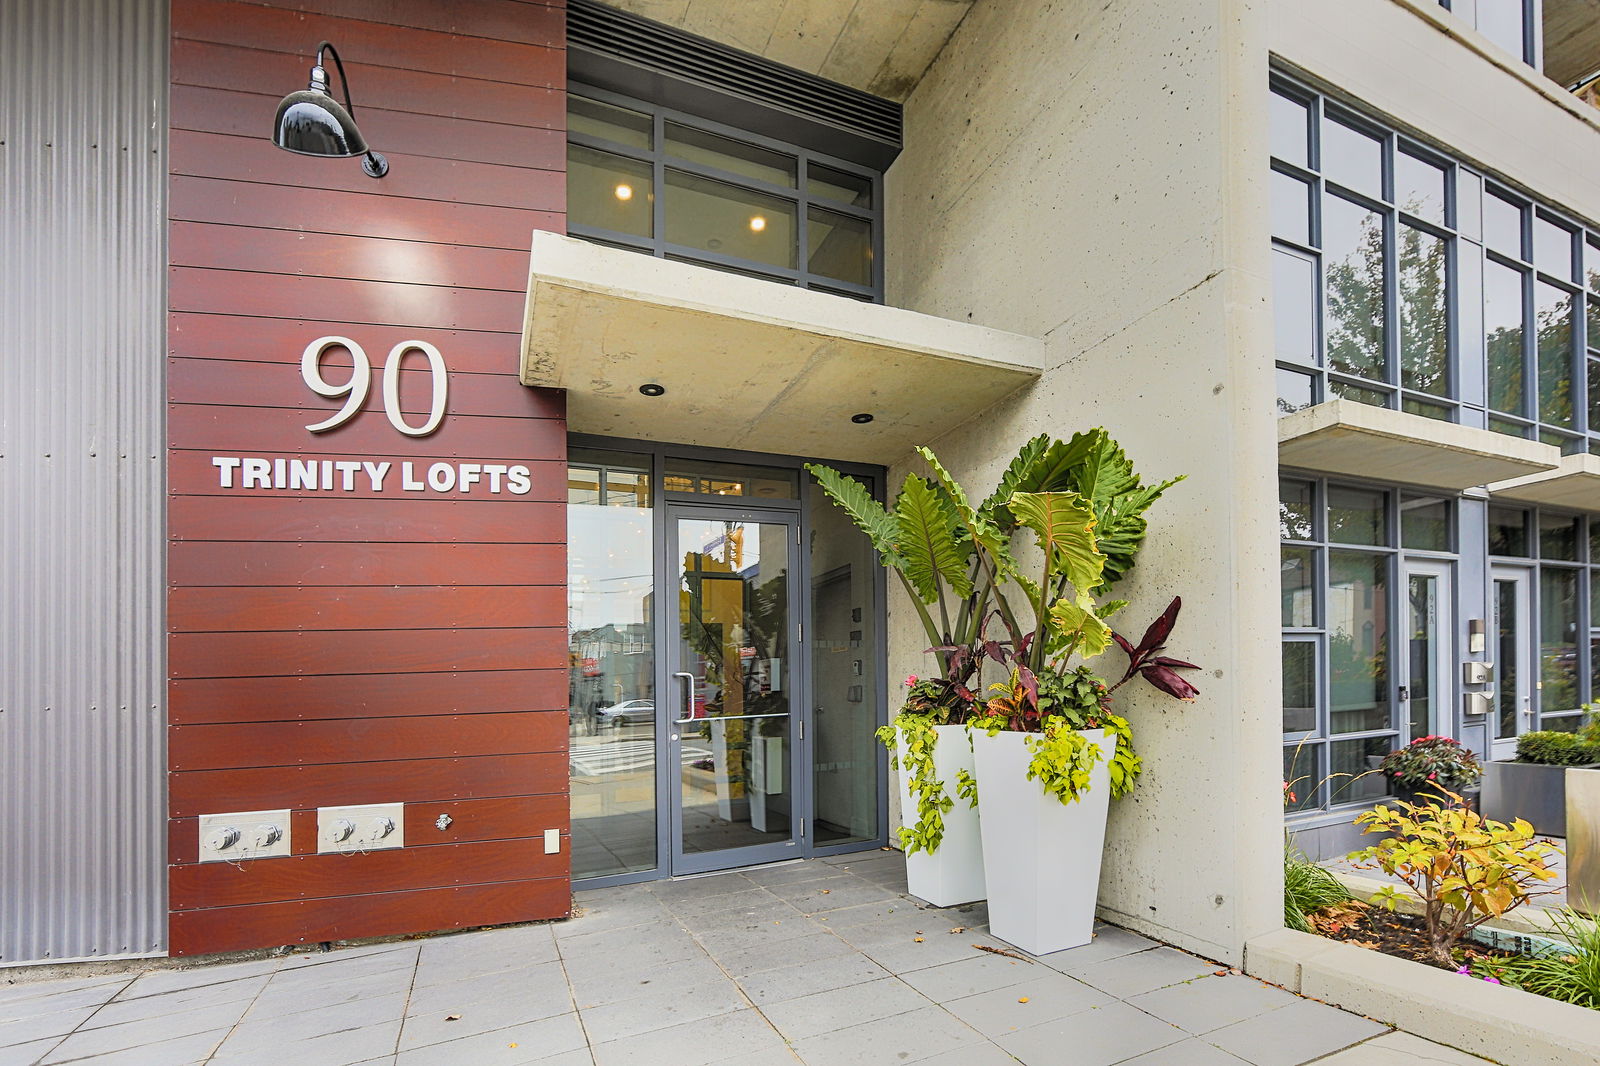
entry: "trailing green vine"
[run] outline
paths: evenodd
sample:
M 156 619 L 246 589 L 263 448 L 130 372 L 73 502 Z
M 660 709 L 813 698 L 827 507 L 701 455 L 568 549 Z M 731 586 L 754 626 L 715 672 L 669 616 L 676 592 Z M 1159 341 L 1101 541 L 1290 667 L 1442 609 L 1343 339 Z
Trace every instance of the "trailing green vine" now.
M 922 851 L 930 855 L 937 852 L 944 836 L 944 815 L 955 806 L 935 772 L 934 752 L 938 739 L 934 720 L 926 714 L 915 712 L 901 712 L 891 724 L 877 730 L 876 736 L 891 751 L 891 764 L 904 773 L 909 793 L 916 805 L 917 819 L 911 826 L 900 826 L 898 833 L 902 847 L 907 855 Z M 959 771 L 958 793 L 976 807 L 976 784 L 966 771 Z M 903 755 L 896 745 L 897 735 L 901 743 Z

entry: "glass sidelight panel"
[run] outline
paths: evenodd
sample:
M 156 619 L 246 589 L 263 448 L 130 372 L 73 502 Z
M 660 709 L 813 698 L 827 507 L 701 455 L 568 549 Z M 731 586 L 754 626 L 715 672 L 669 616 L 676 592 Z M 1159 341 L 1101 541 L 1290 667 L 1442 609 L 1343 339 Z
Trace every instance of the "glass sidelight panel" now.
M 813 842 L 818 847 L 879 837 L 878 772 L 879 747 L 874 735 L 878 720 L 876 692 L 881 683 L 876 654 L 876 618 L 872 608 L 879 569 L 869 542 L 838 507 L 819 492 L 812 494 L 810 510 L 811 633 L 806 642 L 811 655 L 812 774 L 815 815 Z
M 1440 597 L 1439 580 L 1435 575 L 1412 573 L 1408 579 L 1408 664 L 1409 668 L 1408 701 L 1409 739 L 1414 740 L 1431 733 L 1435 714 L 1435 693 L 1439 685 Z
M 793 620 L 790 588 L 795 525 L 718 516 L 677 518 L 675 525 L 679 570 L 676 650 L 669 707 L 677 784 L 680 855 L 689 856 L 791 842 L 796 792 L 792 763 Z
M 1540 569 L 1539 628 L 1540 679 L 1539 702 L 1541 714 L 1555 714 L 1576 709 L 1583 701 L 1579 693 L 1580 677 L 1578 630 L 1578 571 L 1544 567 Z
M 653 550 L 649 457 L 573 448 L 569 456 L 568 499 L 569 659 L 569 755 L 573 878 L 587 878 L 654 869 L 657 865 L 656 781 L 655 644 L 652 624 Z

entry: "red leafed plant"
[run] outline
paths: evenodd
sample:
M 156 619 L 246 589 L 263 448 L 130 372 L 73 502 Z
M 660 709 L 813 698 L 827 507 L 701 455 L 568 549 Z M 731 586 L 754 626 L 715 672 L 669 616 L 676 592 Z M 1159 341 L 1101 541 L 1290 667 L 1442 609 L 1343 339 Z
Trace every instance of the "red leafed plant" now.
M 1181 608 L 1181 597 L 1175 596 L 1164 612 L 1147 628 L 1137 647 L 1113 630 L 1111 637 L 1128 657 L 1129 663 L 1124 675 L 1110 690 L 1114 691 L 1137 674 L 1161 691 L 1183 701 L 1192 702 L 1199 693 L 1197 687 L 1173 671 L 1180 669 L 1200 669 L 1195 664 L 1162 655 L 1166 640 L 1171 632 Z

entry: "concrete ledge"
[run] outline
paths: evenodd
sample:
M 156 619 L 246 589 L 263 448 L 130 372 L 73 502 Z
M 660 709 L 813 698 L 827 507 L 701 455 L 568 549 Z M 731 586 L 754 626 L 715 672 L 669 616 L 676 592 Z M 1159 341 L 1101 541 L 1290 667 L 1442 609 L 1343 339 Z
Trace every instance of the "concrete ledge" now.
M 1584 453 L 1563 456 L 1556 470 L 1489 484 L 1489 490 L 1494 497 L 1579 510 L 1600 510 L 1600 457 Z
M 519 377 L 524 385 L 566 389 L 570 431 L 887 464 L 1037 379 L 1044 367 L 1044 344 L 1040 339 L 608 247 L 542 231 L 533 235 Z M 649 398 L 637 390 L 645 383 L 659 384 L 666 392 Z
M 1562 456 L 1553 446 L 1344 399 L 1335 399 L 1279 418 L 1279 465 L 1324 473 L 1360 477 L 1381 476 L 1388 480 L 1451 491 L 1558 469 Z
M 1245 950 L 1245 971 L 1308 996 L 1395 1026 L 1427 1039 L 1506 1064 L 1538 1063 L 1542 1066 L 1591 1066 L 1600 1059 L 1600 1012 L 1559 1002 L 1347 944 L 1286 929 L 1249 940 Z

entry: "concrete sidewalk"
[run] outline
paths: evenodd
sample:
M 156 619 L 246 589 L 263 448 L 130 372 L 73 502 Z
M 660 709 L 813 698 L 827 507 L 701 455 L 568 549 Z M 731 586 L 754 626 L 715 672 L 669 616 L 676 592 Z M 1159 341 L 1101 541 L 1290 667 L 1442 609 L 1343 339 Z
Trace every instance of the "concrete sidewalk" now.
M 0 987 L 0 1066 L 77 1062 L 148 1066 L 289 1064 L 293 1066 L 514 1066 L 641 1066 L 897 1064 L 1075 1066 L 1287 1066 L 1314 1061 L 1336 1066 L 1485 1062 L 1259 982 L 1115 927 L 1101 926 L 1092 945 L 1036 959 L 1015 959 L 981 949 L 1009 947 L 986 935 L 983 905 L 940 911 L 906 897 L 902 857 L 887 851 L 578 894 L 581 915 L 571 921 L 441 936 L 239 963 Z

